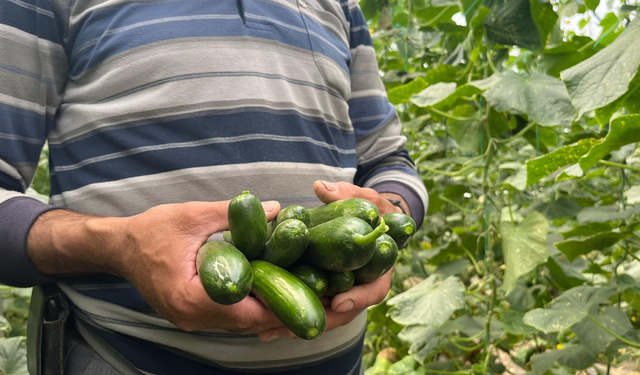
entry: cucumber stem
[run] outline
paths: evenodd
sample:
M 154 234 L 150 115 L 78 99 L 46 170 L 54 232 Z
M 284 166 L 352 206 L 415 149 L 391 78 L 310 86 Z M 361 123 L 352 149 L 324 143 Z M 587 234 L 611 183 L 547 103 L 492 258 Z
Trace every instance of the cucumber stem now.
M 366 245 L 374 241 L 383 234 L 389 230 L 389 227 L 385 224 L 384 219 L 380 215 L 380 223 L 373 231 L 366 235 L 356 235 L 354 239 L 354 243 L 361 246 Z

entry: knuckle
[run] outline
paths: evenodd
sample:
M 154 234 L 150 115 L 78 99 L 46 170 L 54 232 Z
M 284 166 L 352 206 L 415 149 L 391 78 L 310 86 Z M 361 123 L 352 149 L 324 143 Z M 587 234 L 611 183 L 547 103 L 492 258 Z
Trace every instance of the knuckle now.
M 235 315 L 235 325 L 239 330 L 244 331 L 253 331 L 254 329 L 254 323 L 251 318 L 244 314 L 240 313 Z

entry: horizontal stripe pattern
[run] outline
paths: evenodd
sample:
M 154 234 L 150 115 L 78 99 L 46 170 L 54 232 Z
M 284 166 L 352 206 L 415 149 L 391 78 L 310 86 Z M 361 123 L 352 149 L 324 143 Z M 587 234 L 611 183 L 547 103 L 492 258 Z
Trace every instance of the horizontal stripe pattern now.
M 387 100 L 366 23 L 355 0 L 308 0 L 305 8 L 295 0 L 75 0 L 0 0 L 0 169 L 0 202 L 20 196 L 34 176 L 42 144 L 49 141 L 53 205 L 91 214 L 114 216 L 134 215 L 162 203 L 227 200 L 248 189 L 262 200 L 279 200 L 283 206 L 299 204 L 309 208 L 321 204 L 312 190 L 314 180 L 347 181 L 369 186 L 391 181 L 411 188 L 427 204 L 425 190 L 405 149 L 395 108 Z M 136 290 L 123 280 L 93 276 L 75 278 L 63 286 L 85 319 L 82 334 L 113 363 L 127 363 L 127 371 L 155 373 L 142 353 L 155 346 L 193 363 L 205 362 L 238 370 L 281 369 L 326 361 L 355 347 L 364 327 L 367 314 L 362 314 L 352 323 L 311 342 L 275 340 L 267 351 L 254 335 L 237 335 L 224 332 L 184 333 L 154 313 Z M 155 358 L 158 367 L 169 366 L 171 361 Z

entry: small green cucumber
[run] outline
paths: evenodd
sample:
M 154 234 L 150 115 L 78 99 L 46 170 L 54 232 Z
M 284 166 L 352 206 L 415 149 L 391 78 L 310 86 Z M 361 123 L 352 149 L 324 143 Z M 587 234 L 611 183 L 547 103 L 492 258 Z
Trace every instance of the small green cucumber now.
M 343 293 L 349 291 L 353 287 L 354 283 L 354 273 L 350 271 L 344 272 L 328 272 L 329 286 L 325 294 L 326 295 L 332 297 L 338 294 Z
M 214 302 L 225 305 L 233 304 L 242 301 L 249 293 L 252 286 L 253 274 L 250 264 L 244 255 L 232 245 L 224 241 L 212 241 L 206 243 L 199 249 L 196 259 L 196 266 L 202 285 L 209 296 Z
M 259 199 L 246 190 L 242 194 L 232 199 L 229 204 L 228 213 L 229 229 L 235 247 L 241 251 L 249 260 L 254 259 L 260 255 L 267 241 L 267 224 L 266 215 Z
M 233 245 L 233 241 L 232 236 L 230 231 L 223 231 L 223 240 Z
M 293 275 L 297 277 L 311 289 L 318 297 L 322 297 L 326 292 L 328 287 L 329 281 L 324 271 L 318 268 L 311 266 L 297 266 L 291 269 L 290 271 Z
M 376 239 L 376 249 L 370 261 L 362 267 L 353 271 L 355 277 L 355 281 L 359 284 L 369 283 L 380 277 L 389 271 L 395 263 L 398 253 L 398 248 L 393 238 L 386 234 L 384 234 Z
M 313 208 L 308 210 L 310 215 L 311 221 L 310 227 L 314 227 L 340 217 L 356 217 L 368 223 L 373 229 L 378 225 L 380 216 L 378 208 L 372 203 L 366 200 L 358 198 L 352 198 L 343 200 L 332 202 L 325 205 Z
M 279 224 L 274 231 L 271 237 L 266 244 L 265 248 L 260 257 L 260 259 L 268 262 L 283 268 L 289 267 L 304 254 L 309 242 L 309 233 L 307 227 L 302 221 L 295 219 L 288 219 Z
M 304 260 L 324 270 L 339 272 L 355 270 L 365 265 L 371 258 L 375 250 L 375 240 L 387 231 L 388 227 L 384 224 L 384 220 L 380 220 L 380 225 L 373 230 L 366 221 L 353 217 L 340 217 L 309 229 L 310 240 L 308 248 L 304 255 Z
M 251 262 L 253 273 L 253 284 L 252 293 L 268 307 L 284 325 L 288 328 L 297 336 L 304 339 L 312 339 L 322 334 L 326 327 L 326 313 L 320 300 L 308 286 L 288 271 L 267 262 L 256 260 Z
M 395 212 L 382 215 L 389 228 L 387 234 L 393 238 L 397 245 L 398 249 L 402 249 L 407 246 L 411 238 L 416 233 L 416 223 L 411 217 L 405 214 Z
M 276 218 L 276 224 L 278 225 L 284 221 L 290 219 L 296 219 L 301 221 L 308 227 L 311 221 L 309 211 L 305 207 L 298 205 L 292 205 L 287 207 L 286 207 L 279 212 Z

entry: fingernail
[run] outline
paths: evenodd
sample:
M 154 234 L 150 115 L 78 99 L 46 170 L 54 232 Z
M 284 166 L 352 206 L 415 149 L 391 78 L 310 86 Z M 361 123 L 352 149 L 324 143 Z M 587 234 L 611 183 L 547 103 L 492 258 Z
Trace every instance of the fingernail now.
M 321 182 L 325 187 L 328 191 L 336 191 L 337 189 L 337 185 L 333 183 L 324 181 L 321 181 Z
M 269 338 L 264 342 L 266 343 L 274 340 L 279 338 L 280 336 L 274 333 L 269 336 Z
M 340 313 L 345 312 L 351 311 L 354 307 L 354 305 L 355 305 L 353 300 L 348 299 L 339 305 L 337 307 L 335 311 Z
M 268 202 L 263 202 L 262 204 L 265 211 L 265 212 L 269 212 L 273 211 L 277 203 L 277 201 L 266 201 Z

